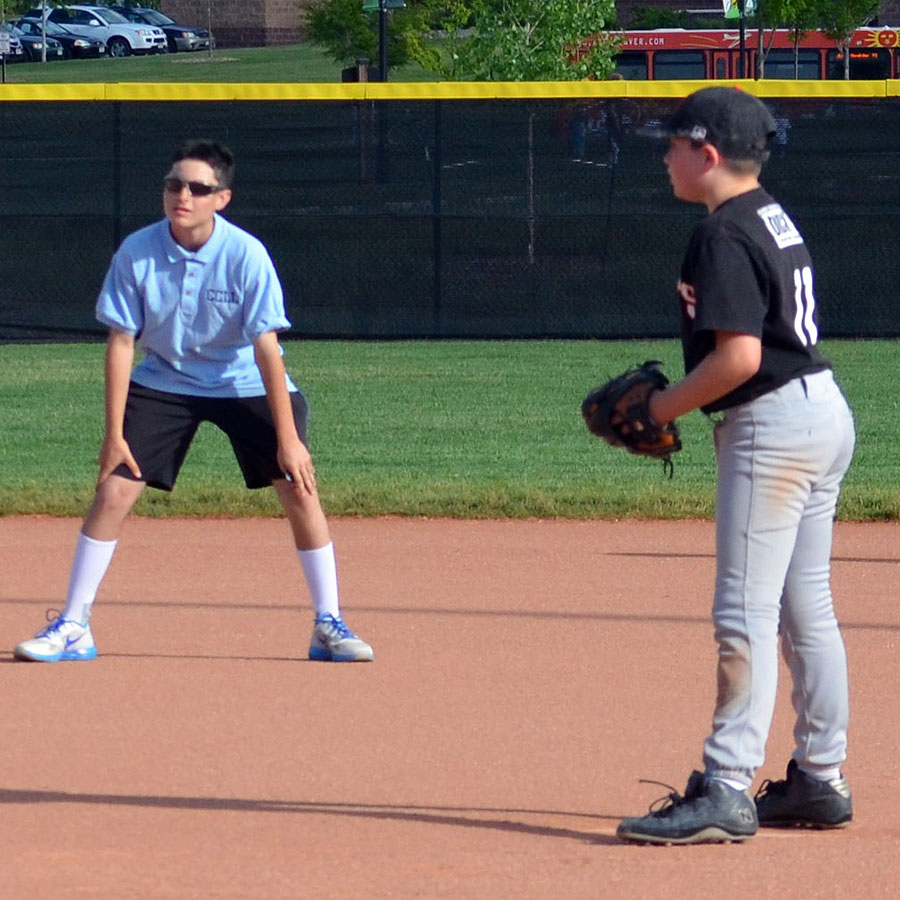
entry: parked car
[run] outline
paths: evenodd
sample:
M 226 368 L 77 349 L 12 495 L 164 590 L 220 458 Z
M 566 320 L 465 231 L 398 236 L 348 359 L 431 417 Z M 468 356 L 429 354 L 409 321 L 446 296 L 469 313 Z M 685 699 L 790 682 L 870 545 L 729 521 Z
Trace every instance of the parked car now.
M 206 28 L 184 26 L 177 23 L 167 15 L 153 8 L 113 5 L 109 7 L 118 12 L 132 22 L 152 25 L 162 28 L 166 35 L 169 52 L 205 50 L 210 48 L 211 34 Z
M 5 31 L 9 33 L 9 38 L 10 48 L 8 53 L 4 53 L 3 58 L 6 63 L 25 61 L 27 57 L 20 38 L 6 25 L 0 27 Z
M 167 51 L 166 36 L 162 29 L 148 25 L 140 25 L 130 22 L 119 13 L 108 8 L 89 5 L 72 5 L 53 8 L 47 15 L 48 20 L 64 26 L 72 33 L 103 41 L 109 56 L 116 57 Z M 25 14 L 25 18 L 41 20 L 42 16 L 41 7 L 31 9 Z
M 49 61 L 66 58 L 62 44 L 50 36 L 43 36 L 39 33 L 32 34 L 12 23 L 7 23 L 4 28 L 17 36 L 22 44 L 26 56 L 29 61 L 41 61 L 45 58 Z M 43 48 L 46 43 L 46 54 Z
M 74 34 L 62 26 L 48 19 L 46 23 L 46 35 L 62 44 L 64 58 L 68 59 L 77 58 L 94 58 L 106 56 L 106 48 L 103 41 Z M 44 33 L 41 19 L 36 19 L 23 18 L 14 23 L 21 31 L 28 35 L 35 35 L 39 37 Z

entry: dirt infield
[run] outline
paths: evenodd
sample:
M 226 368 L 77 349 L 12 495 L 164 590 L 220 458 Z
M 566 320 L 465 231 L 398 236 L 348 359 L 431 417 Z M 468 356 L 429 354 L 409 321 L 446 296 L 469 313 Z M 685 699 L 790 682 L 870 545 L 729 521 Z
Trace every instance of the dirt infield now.
M 46 665 L 13 663 L 11 648 L 38 628 L 48 607 L 60 607 L 78 521 L 44 518 L 0 518 L 0 661 L 3 759 L 0 777 L 0 898 L 517 898 L 779 898 L 896 897 L 900 880 L 897 687 L 900 682 L 900 524 L 837 526 L 833 582 L 850 658 L 853 705 L 850 763 L 857 821 L 839 832 L 762 832 L 746 845 L 650 848 L 621 845 L 613 835 L 619 817 L 640 813 L 666 790 L 637 779 L 662 780 L 680 789 L 699 758 L 713 703 L 715 652 L 708 612 L 714 565 L 712 524 L 696 522 L 478 522 L 390 519 L 333 521 L 346 620 L 377 650 L 375 664 L 338 665 L 307 662 L 308 603 L 285 523 L 274 520 L 130 520 L 92 619 L 101 657 L 94 663 Z M 782 777 L 791 744 L 789 698 L 784 680 L 762 777 Z

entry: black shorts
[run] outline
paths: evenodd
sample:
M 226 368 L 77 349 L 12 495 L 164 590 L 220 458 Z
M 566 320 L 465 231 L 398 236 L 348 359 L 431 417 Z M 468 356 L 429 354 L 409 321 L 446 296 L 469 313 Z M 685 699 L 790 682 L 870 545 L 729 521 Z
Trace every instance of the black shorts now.
M 247 487 L 253 489 L 269 486 L 272 481 L 285 477 L 277 462 L 277 441 L 273 418 L 266 397 L 209 398 L 158 391 L 130 382 L 124 419 L 124 436 L 143 474 L 138 480 L 123 463 L 112 473 L 133 480 L 145 481 L 149 486 L 168 491 L 172 490 L 190 445 L 200 424 L 205 421 L 213 423 L 228 436 Z M 307 444 L 308 405 L 301 392 L 291 392 L 291 399 L 297 430 L 301 440 Z

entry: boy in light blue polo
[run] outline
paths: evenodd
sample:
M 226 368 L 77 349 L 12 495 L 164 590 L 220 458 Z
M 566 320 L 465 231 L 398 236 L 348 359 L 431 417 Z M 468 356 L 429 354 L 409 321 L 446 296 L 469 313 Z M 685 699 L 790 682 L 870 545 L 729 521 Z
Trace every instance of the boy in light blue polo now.
M 96 314 L 100 323 L 137 336 L 145 356 L 132 373 L 132 381 L 155 390 L 209 397 L 263 396 L 265 392 L 261 374 L 255 361 L 253 343 L 268 331 L 283 331 L 291 326 L 284 312 L 282 289 L 268 253 L 260 241 L 215 213 L 213 233 L 197 251 L 188 250 L 173 238 L 167 219 L 146 227 L 127 237 L 114 257 L 97 302 Z M 288 380 L 289 391 L 297 388 Z
M 213 422 L 228 435 L 248 488 L 274 487 L 289 522 L 315 613 L 309 658 L 327 661 L 369 661 L 375 658 L 371 646 L 348 630 L 340 615 L 334 549 L 317 490 L 313 463 L 306 445 L 307 404 L 285 371 L 277 333 L 290 327 L 277 274 L 263 244 L 219 215 L 231 200 L 234 159 L 229 150 L 216 142 L 193 141 L 177 150 L 163 184 L 164 219 L 127 236 L 112 261 L 97 302 L 97 319 L 110 328 L 106 356 L 106 428 L 94 501 L 86 516 L 76 546 L 64 610 L 40 632 L 14 649 L 16 659 L 47 662 L 95 659 L 97 653 L 89 623 L 94 598 L 113 556 L 122 524 L 146 485 L 171 491 L 196 430 L 203 421 Z M 134 368 L 135 345 L 139 342 L 144 356 Z

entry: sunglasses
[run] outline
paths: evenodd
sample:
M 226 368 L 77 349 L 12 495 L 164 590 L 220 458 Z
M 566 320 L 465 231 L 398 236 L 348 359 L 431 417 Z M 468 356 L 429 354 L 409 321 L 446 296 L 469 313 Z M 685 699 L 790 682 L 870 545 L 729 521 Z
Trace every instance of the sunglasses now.
M 179 194 L 186 187 L 191 195 L 197 197 L 206 197 L 213 193 L 223 190 L 223 187 L 219 185 L 212 185 L 198 181 L 184 181 L 178 178 L 172 176 L 168 176 L 163 179 L 163 183 L 165 191 L 175 194 Z

